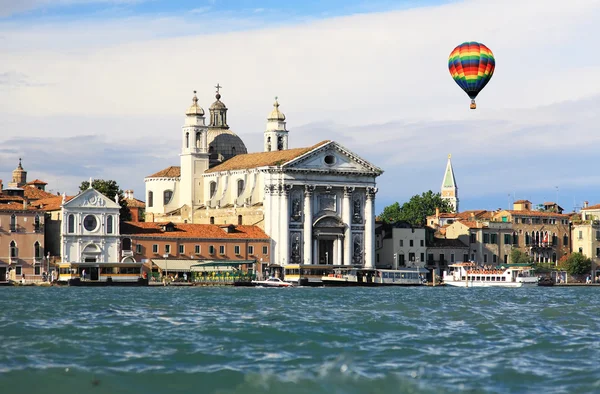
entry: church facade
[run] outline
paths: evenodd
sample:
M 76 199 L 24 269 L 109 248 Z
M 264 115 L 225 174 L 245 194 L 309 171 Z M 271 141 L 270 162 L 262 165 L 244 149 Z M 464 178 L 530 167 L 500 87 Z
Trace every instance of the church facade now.
M 181 136 L 180 166 L 168 167 L 146 178 L 146 221 L 192 223 L 254 225 L 261 227 L 271 239 L 272 246 L 270 256 L 256 256 L 258 260 L 281 265 L 294 264 L 322 264 L 374 266 L 374 240 L 376 179 L 383 171 L 335 141 L 324 140 L 310 147 L 291 148 L 284 114 L 280 111 L 277 99 L 268 117 L 264 137 L 263 152 L 248 153 L 242 140 L 230 130 L 227 121 L 227 108 L 220 100 L 221 96 L 217 90 L 216 101 L 211 105 L 208 126 L 195 95 L 187 113 Z

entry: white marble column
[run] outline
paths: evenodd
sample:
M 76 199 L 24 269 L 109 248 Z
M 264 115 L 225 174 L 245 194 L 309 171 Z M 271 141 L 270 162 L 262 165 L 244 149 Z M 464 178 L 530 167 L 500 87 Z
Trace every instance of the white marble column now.
M 364 235 L 365 239 L 364 243 L 365 247 L 365 268 L 375 268 L 375 258 L 374 260 L 375 252 L 374 246 L 375 230 L 374 201 L 377 188 L 372 187 L 368 187 L 366 191 L 365 218 L 365 231 Z
M 344 238 L 343 236 L 339 236 L 336 241 L 337 247 L 336 259 L 333 264 L 339 265 L 343 264 L 342 263 L 343 250 Z
M 313 218 L 312 199 L 314 188 L 314 186 L 310 185 L 305 185 L 304 200 L 304 211 L 303 234 L 304 247 L 303 248 L 303 258 L 304 264 L 313 264 L 312 245 L 313 247 L 312 232 L 312 222 Z
M 344 187 L 342 206 L 342 219 L 345 226 L 344 230 L 343 247 L 343 258 L 342 260 L 344 265 L 350 265 L 352 260 L 351 251 L 351 233 L 352 211 L 352 206 L 351 201 L 352 193 L 355 189 L 352 187 Z
M 291 185 L 282 184 L 280 190 L 280 216 L 280 229 L 279 233 L 280 253 L 279 252 L 280 260 L 277 264 L 284 265 L 289 264 L 289 239 L 290 235 L 289 230 L 289 220 L 290 216 L 289 207 L 289 193 L 291 189 Z

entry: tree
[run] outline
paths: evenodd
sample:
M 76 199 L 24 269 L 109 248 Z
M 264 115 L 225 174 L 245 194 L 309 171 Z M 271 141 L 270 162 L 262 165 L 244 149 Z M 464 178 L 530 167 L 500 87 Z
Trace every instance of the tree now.
M 123 194 L 123 190 L 120 189 L 118 185 L 115 180 L 110 180 L 94 179 L 92 182 L 92 187 L 96 190 L 104 195 L 114 201 L 115 195 L 118 194 L 119 196 L 119 205 L 121 206 L 120 213 L 120 221 L 131 221 L 131 213 L 124 198 Z M 80 186 L 80 191 L 86 191 L 89 187 L 89 181 L 83 181 Z
M 568 256 L 564 262 L 564 267 L 569 275 L 576 275 L 589 274 L 591 271 L 591 259 L 586 257 L 582 253 L 576 252 Z
M 419 195 L 412 196 L 410 200 L 401 205 L 397 202 L 385 207 L 383 211 L 379 216 L 385 223 L 392 223 L 400 221 L 405 221 L 416 227 L 421 227 L 425 225 L 427 216 L 435 214 L 437 207 L 442 212 L 453 212 L 453 208 L 449 201 L 442 199 L 440 193 L 434 193 L 430 190 Z
M 520 249 L 513 248 L 510 254 L 510 258 L 511 264 L 531 264 L 532 262 L 532 258 L 525 253 L 519 250 Z

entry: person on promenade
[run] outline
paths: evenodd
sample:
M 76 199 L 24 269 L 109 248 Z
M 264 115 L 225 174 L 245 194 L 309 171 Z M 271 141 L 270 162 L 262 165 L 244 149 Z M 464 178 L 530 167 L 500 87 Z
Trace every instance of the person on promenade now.
M 84 270 L 86 269 L 82 270 L 81 275 L 83 281 L 85 281 L 86 271 Z
M 590 275 L 589 274 L 586 278 L 586 284 L 590 284 L 592 283 Z
M 25 284 L 25 274 L 22 274 L 21 283 L 24 284 Z
M 10 270 L 7 270 L 5 275 L 5 279 L 7 283 L 8 282 L 10 278 Z

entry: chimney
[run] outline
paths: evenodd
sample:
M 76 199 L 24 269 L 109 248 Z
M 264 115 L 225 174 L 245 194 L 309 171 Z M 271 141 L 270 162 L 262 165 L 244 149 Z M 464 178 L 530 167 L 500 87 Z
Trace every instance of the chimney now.
M 583 205 L 584 208 L 588 208 L 589 201 L 588 203 L 588 201 L 584 201 L 584 205 L 583 203 L 584 207 Z
M 23 210 L 27 210 L 28 208 L 28 199 L 26 198 L 24 198 L 23 203 Z
M 436 207 L 435 213 L 436 217 L 436 219 L 439 219 L 440 214 L 440 210 L 439 207 Z

